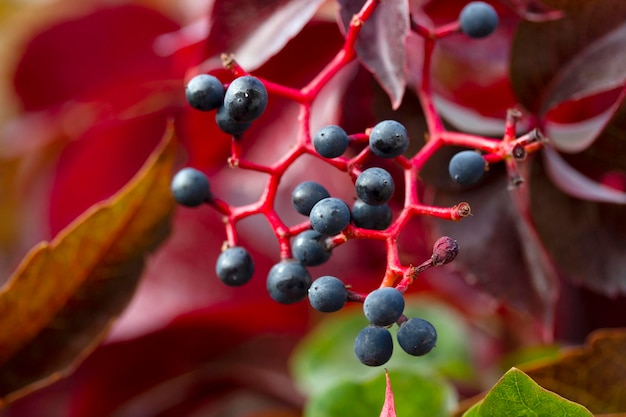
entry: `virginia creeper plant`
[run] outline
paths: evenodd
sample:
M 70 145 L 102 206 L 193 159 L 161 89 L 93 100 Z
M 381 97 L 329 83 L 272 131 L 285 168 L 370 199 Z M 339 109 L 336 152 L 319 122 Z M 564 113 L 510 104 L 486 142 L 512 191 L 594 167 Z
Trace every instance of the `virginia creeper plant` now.
M 201 18 L 183 6 L 129 5 L 105 7 L 51 26 L 28 42 L 12 79 L 21 107 L 11 131 L 36 139 L 23 149 L 60 152 L 51 169 L 49 212 L 50 241 L 35 246 L 22 260 L 0 295 L 0 391 L 0 416 L 31 415 L 55 407 L 54 415 L 245 415 L 316 416 L 591 415 L 626 412 L 625 394 L 617 388 L 626 384 L 626 335 L 618 329 L 593 330 L 624 326 L 623 230 L 626 166 L 618 154 L 624 150 L 626 9 L 622 1 L 534 0 L 513 1 L 275 0 L 269 2 L 208 0 Z M 67 35 L 83 32 L 85 41 L 67 51 Z M 53 288 L 36 280 L 42 270 L 60 284 Z M 102 41 L 100 33 L 111 33 L 117 41 Z M 580 345 L 564 353 L 557 349 L 564 344 Z
M 310 117 L 312 106 L 322 90 L 337 73 L 356 58 L 355 44 L 362 29 L 380 5 L 380 1 L 370 0 L 350 19 L 343 46 L 318 75 L 302 88 L 294 89 L 271 80 L 253 77 L 230 56 L 222 55 L 223 65 L 236 77 L 225 90 L 220 84 L 213 106 L 205 105 L 215 89 L 208 85 L 195 85 L 207 75 L 196 76 L 187 83 L 187 96 L 191 105 L 202 111 L 217 110 L 216 120 L 225 112 L 237 112 L 240 118 L 233 123 L 244 127 L 219 126 L 227 133 L 233 133 L 231 153 L 227 163 L 234 168 L 268 174 L 268 179 L 259 201 L 244 206 L 234 207 L 210 192 L 206 177 L 194 170 L 202 180 L 202 186 L 183 179 L 192 175 L 182 170 L 172 183 L 172 189 L 181 205 L 195 207 L 204 201 L 224 217 L 226 227 L 224 251 L 240 247 L 236 224 L 249 216 L 261 215 L 266 218 L 278 241 L 280 262 L 292 261 L 302 263 L 302 258 L 293 255 L 291 239 L 312 228 L 321 232 L 315 223 L 314 210 L 319 207 L 321 223 L 341 216 L 330 208 L 318 206 L 311 209 L 311 219 L 288 227 L 277 213 L 274 204 L 281 177 L 304 153 L 322 159 L 329 165 L 350 178 L 356 185 L 357 191 L 367 163 L 376 163 L 376 159 L 392 159 L 401 171 L 404 182 L 404 201 L 394 220 L 380 230 L 373 230 L 349 223 L 349 213 L 340 227 L 317 238 L 321 250 L 330 254 L 335 248 L 354 239 L 384 240 L 386 252 L 386 270 L 380 281 L 380 288 L 394 288 L 403 295 L 420 273 L 430 267 L 447 264 L 455 258 L 459 250 L 456 240 L 444 236 L 435 242 L 431 259 L 404 266 L 400 260 L 397 242 L 400 233 L 414 216 L 429 216 L 457 222 L 471 214 L 470 204 L 461 201 L 451 207 L 437 207 L 423 203 L 419 197 L 420 173 L 427 160 L 442 146 L 457 146 L 474 150 L 478 165 L 473 178 L 469 181 L 464 179 L 468 174 L 462 170 L 455 180 L 468 185 L 477 181 L 489 165 L 505 161 L 510 188 L 518 187 L 524 182 L 516 163 L 542 146 L 542 134 L 536 129 L 517 136 L 517 125 L 522 113 L 515 109 L 508 109 L 501 139 L 448 131 L 434 105 L 431 83 L 432 54 L 437 42 L 443 38 L 463 35 L 462 25 L 485 19 L 493 20 L 476 38 L 488 36 L 498 24 L 495 10 L 485 3 L 470 3 L 456 22 L 430 29 L 412 20 L 410 29 L 424 39 L 424 53 L 419 85 L 415 86 L 427 123 L 426 144 L 410 157 L 404 155 L 409 139 L 403 126 L 395 121 L 384 121 L 364 131 L 347 134 L 348 141 L 337 154 L 322 156 L 312 140 Z M 270 165 L 259 164 L 242 156 L 242 137 L 252 121 L 260 117 L 269 97 L 282 96 L 299 104 L 298 133 L 293 147 L 278 161 Z M 275 300 L 289 305 L 304 299 L 312 281 L 305 269 L 297 271 L 282 272 L 276 283 L 268 276 L 268 290 Z M 253 261 L 248 257 L 244 260 L 232 260 L 231 273 L 241 275 L 238 264 L 245 265 L 248 272 L 245 279 L 233 279 L 224 271 L 224 281 L 238 286 L 252 277 Z M 369 307 L 367 297 L 373 293 L 349 289 L 341 296 L 350 302 L 364 302 L 365 314 L 379 306 Z M 399 307 L 398 314 L 381 326 L 388 326 L 395 322 L 402 327 L 408 319 Z M 476 6 L 484 6 L 489 16 L 464 16 Z M 394 190 L 387 186 L 390 194 L 383 200 L 376 202 L 365 201 L 372 207 L 386 204 Z M 368 364 L 383 365 L 390 355 L 384 355 L 384 360 L 363 360 Z M 348 144 L 352 145 L 355 155 L 343 156 Z M 233 102 L 236 91 L 240 94 L 237 109 L 233 110 Z M 374 136 L 383 144 L 386 153 L 377 148 Z M 394 138 L 401 137 L 402 144 L 395 147 Z M 392 176 L 380 168 L 376 168 L 390 176 L 385 181 L 393 183 Z M 226 268 L 218 262 L 217 273 Z M 388 304 L 391 300 L 381 299 L 380 305 Z M 255 114 L 245 115 L 252 106 Z M 197 200 L 189 201 L 189 196 L 196 196 Z M 358 340 L 354 349 L 360 350 Z M 451 162 L 451 172 L 456 166 Z

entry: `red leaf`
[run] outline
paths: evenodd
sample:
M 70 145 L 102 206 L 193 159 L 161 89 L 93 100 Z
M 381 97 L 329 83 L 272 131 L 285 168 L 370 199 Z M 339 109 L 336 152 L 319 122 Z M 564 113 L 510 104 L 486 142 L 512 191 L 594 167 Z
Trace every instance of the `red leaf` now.
M 119 190 L 133 175 L 139 169 L 158 142 L 166 125 L 166 112 L 161 112 L 127 120 L 99 120 L 78 138 L 65 146 L 57 164 L 50 196 L 49 217 L 51 232 L 55 234 L 65 227 L 81 213 L 94 204 L 109 197 Z
M 546 325 L 551 326 L 554 314 L 555 278 L 546 259 L 545 250 L 535 238 L 536 232 L 531 224 L 524 219 L 512 200 L 515 195 L 508 190 L 506 175 L 500 166 L 493 166 L 481 185 L 474 188 L 457 192 L 438 190 L 436 194 L 435 205 L 442 206 L 451 206 L 465 200 L 471 205 L 473 216 L 466 218 L 459 222 L 437 221 L 434 239 L 442 235 L 448 235 L 459 242 L 459 254 L 451 266 L 459 270 L 469 284 L 503 302 L 514 309 L 540 319 Z M 445 152 L 441 152 L 443 160 L 433 160 L 429 162 L 434 164 L 440 161 L 438 166 L 448 177 Z
M 565 99 L 583 96 L 607 90 L 624 83 L 624 54 L 615 53 L 624 49 L 625 34 L 623 23 L 626 16 L 626 3 L 621 0 L 557 0 L 545 3 L 558 8 L 565 8 L 565 15 L 563 19 L 537 23 L 528 21 L 521 22 L 515 34 L 511 55 L 511 78 L 517 96 L 524 107 L 537 114 L 543 114 L 552 107 Z
M 626 267 L 623 248 L 626 244 L 624 232 L 624 219 L 626 215 L 626 206 L 622 204 L 609 204 L 583 200 L 565 194 L 546 178 L 545 167 L 537 162 L 533 168 L 529 183 L 532 190 L 530 203 L 532 215 L 542 240 L 550 252 L 555 261 L 570 282 L 584 286 L 606 296 L 614 296 L 626 293 L 626 277 L 622 272 Z
M 626 49 L 626 10 L 625 3 L 603 2 L 592 10 L 585 8 L 567 10 L 567 17 L 562 20 L 540 23 L 523 22 L 517 31 L 513 47 L 511 77 L 517 94 L 523 104 L 542 118 L 544 132 L 558 149 L 567 152 L 579 152 L 587 148 L 599 137 L 616 113 L 624 99 L 623 91 L 626 84 L 626 59 L 624 54 L 615 52 Z M 532 53 L 532 63 L 528 62 Z
M 544 134 L 549 138 L 551 143 L 562 152 L 569 153 L 581 152 L 587 149 L 606 132 L 617 117 L 626 96 L 626 88 L 618 87 L 614 89 L 576 100 L 572 99 L 560 103 L 551 109 L 545 114 L 543 122 L 544 126 Z
M 546 150 L 545 155 L 547 172 L 552 182 L 568 195 L 585 200 L 601 202 L 624 204 L 624 198 L 623 188 L 611 189 L 602 184 L 609 174 L 614 173 L 623 176 L 626 171 L 626 160 L 614 156 L 623 154 L 626 148 L 623 138 L 626 133 L 626 105 L 621 105 L 608 124 L 603 124 L 601 134 L 582 151 L 574 154 L 558 154 L 552 150 Z M 623 91 L 621 101 L 626 97 L 626 90 Z
M 498 12 L 500 22 L 494 33 L 484 39 L 474 39 L 461 34 L 447 37 L 437 42 L 432 63 L 433 88 L 438 97 L 438 109 L 443 117 L 460 129 L 491 135 L 498 131 L 491 126 L 498 126 L 500 130 L 508 108 L 513 107 L 516 103 L 509 77 L 509 60 L 512 36 L 519 17 L 509 9 L 496 2 L 491 2 Z M 434 25 L 447 24 L 457 19 L 464 3 L 454 0 L 441 0 L 427 4 L 425 11 L 432 20 Z M 420 50 L 412 49 L 407 54 L 417 54 Z M 457 113 L 463 110 L 470 114 Z M 440 101 L 446 105 L 441 107 Z
M 158 388 L 167 381 L 174 381 L 183 374 L 200 374 L 205 370 L 224 369 L 211 377 L 216 379 L 216 386 L 232 383 L 235 375 L 253 390 L 264 391 L 252 377 L 234 366 L 249 364 L 256 365 L 256 369 L 283 369 L 286 365 L 287 352 L 282 349 L 268 352 L 258 350 L 246 351 L 250 347 L 254 348 L 255 340 L 275 341 L 290 344 L 301 338 L 306 328 L 308 306 L 304 304 L 289 306 L 280 305 L 270 300 L 244 297 L 213 304 L 204 309 L 177 318 L 167 326 L 157 331 L 123 341 L 101 346 L 79 367 L 69 382 L 73 417 L 101 417 L 113 415 L 115 411 L 134 401 L 141 403 L 143 396 L 153 390 L 158 393 Z M 174 393 L 175 401 L 183 401 L 195 393 L 183 390 L 180 396 Z M 286 384 L 282 389 L 289 395 L 292 387 Z M 257 287 L 257 292 L 262 292 L 263 288 Z M 218 387 L 211 387 L 213 393 Z M 225 399 L 218 396 L 216 401 Z
M 211 24 L 209 36 L 205 41 L 207 46 L 206 56 L 217 58 L 223 53 L 234 54 L 239 64 L 249 71 L 256 69 L 283 48 L 285 44 L 299 32 L 314 15 L 322 0 L 275 0 L 259 2 L 254 0 L 247 0 L 234 2 L 229 0 L 216 0 L 213 5 L 210 18 Z M 210 61 L 202 66 L 215 67 Z
M 396 417 L 395 405 L 394 400 L 393 393 L 389 376 L 387 369 L 385 372 L 386 378 L 386 382 L 385 399 L 381 413 L 379 417 Z
M 14 78 L 15 87 L 27 111 L 35 111 L 58 105 L 68 100 L 108 96 L 107 101 L 130 104 L 146 85 L 155 90 L 155 81 L 171 80 L 177 72 L 172 66 L 171 61 L 156 54 L 152 44 L 158 35 L 179 28 L 174 22 L 153 10 L 139 6 L 125 5 L 101 9 L 80 18 L 60 23 L 40 33 L 30 41 L 18 66 Z M 120 95 L 122 85 L 124 90 Z
M 369 69 L 389 96 L 394 109 L 398 108 L 402 100 L 406 85 L 406 41 L 409 31 L 409 6 L 407 0 L 389 2 L 380 2 L 373 15 L 362 28 L 356 43 L 357 54 L 362 63 Z M 343 0 L 339 2 L 341 6 L 341 22 L 345 30 L 349 25 L 352 18 L 361 8 L 365 2 L 364 0 Z
M 584 175 L 569 164 L 552 148 L 546 148 L 543 153 L 544 160 L 547 175 L 550 179 L 560 190 L 573 197 L 583 200 L 594 202 L 621 204 L 626 204 L 626 193 L 596 181 Z

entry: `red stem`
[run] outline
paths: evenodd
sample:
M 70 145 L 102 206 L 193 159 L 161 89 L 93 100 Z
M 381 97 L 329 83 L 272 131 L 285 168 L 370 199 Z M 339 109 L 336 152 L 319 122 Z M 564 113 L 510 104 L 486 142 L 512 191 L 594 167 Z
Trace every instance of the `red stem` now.
M 437 40 L 460 32 L 458 21 L 431 30 L 411 21 L 411 29 L 424 38 L 424 57 L 421 80 L 416 90 L 426 121 L 428 131 L 425 145 L 410 159 L 400 156 L 393 160 L 404 172 L 404 205 L 394 222 L 385 230 L 371 230 L 359 228 L 350 223 L 342 233 L 326 238 L 327 249 L 332 249 L 353 239 L 364 239 L 384 241 L 386 248 L 386 270 L 380 286 L 396 286 L 401 292 L 405 292 L 421 272 L 433 266 L 430 259 L 415 267 L 402 265 L 396 239 L 414 216 L 428 216 L 455 221 L 471 215 L 470 204 L 462 202 L 452 207 L 437 207 L 421 204 L 419 197 L 419 174 L 425 163 L 442 147 L 454 145 L 481 151 L 488 163 L 504 161 L 512 184 L 521 179 L 513 152 L 517 147 L 519 157 L 520 145 L 527 153 L 539 150 L 543 144 L 543 138 L 537 129 L 516 138 L 517 123 L 521 115 L 517 110 L 510 110 L 507 115 L 502 140 L 493 139 L 471 134 L 447 131 L 433 101 L 431 69 L 433 53 Z M 214 196 L 206 202 L 224 217 L 227 245 L 237 246 L 236 222 L 250 216 L 260 214 L 266 218 L 278 241 L 281 259 L 293 257 L 290 238 L 312 227 L 308 219 L 289 228 L 275 211 L 274 204 L 281 178 L 288 168 L 305 154 L 319 158 L 340 171 L 348 174 L 354 182 L 372 155 L 368 145 L 369 130 L 348 135 L 351 145 L 363 145 L 362 151 L 351 158 L 343 156 L 331 159 L 322 158 L 315 150 L 312 144 L 310 131 L 311 107 L 321 90 L 344 67 L 357 56 L 355 47 L 360 31 L 373 14 L 381 0 L 367 0 L 361 9 L 352 19 L 348 28 L 343 46 L 315 78 L 300 90 L 262 79 L 270 94 L 286 98 L 300 104 L 296 144 L 281 159 L 270 165 L 263 165 L 246 159 L 243 155 L 241 141 L 232 139 L 229 163 L 232 167 L 255 171 L 269 176 L 262 195 L 257 202 L 243 206 L 234 207 Z M 248 74 L 232 57 L 223 56 L 224 65 L 236 76 Z M 347 301 L 363 302 L 366 294 L 348 290 Z

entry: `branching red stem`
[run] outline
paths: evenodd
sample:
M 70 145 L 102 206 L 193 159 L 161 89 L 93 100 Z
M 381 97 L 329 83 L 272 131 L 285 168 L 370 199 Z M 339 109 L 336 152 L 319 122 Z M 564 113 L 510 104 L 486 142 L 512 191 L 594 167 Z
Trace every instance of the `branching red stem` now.
M 353 239 L 384 240 L 387 254 L 385 274 L 379 286 L 394 286 L 404 293 L 421 272 L 433 266 L 431 258 L 417 266 L 406 266 L 401 264 L 397 242 L 399 235 L 413 217 L 427 216 L 456 221 L 472 214 L 468 203 L 462 202 L 452 207 L 438 207 L 422 204 L 419 194 L 419 173 L 429 159 L 444 146 L 459 146 L 481 151 L 488 164 L 504 161 L 512 187 L 520 184 L 521 178 L 517 164 L 528 153 L 538 151 L 543 146 L 543 137 L 537 129 L 516 138 L 517 123 L 521 116 L 520 112 L 513 109 L 509 111 L 505 123 L 503 137 L 499 139 L 464 133 L 447 131 L 433 101 L 431 78 L 432 57 L 438 39 L 460 33 L 459 23 L 455 21 L 433 29 L 429 29 L 411 20 L 411 30 L 424 38 L 424 55 L 421 80 L 415 89 L 427 123 L 426 144 L 412 157 L 398 156 L 393 161 L 404 171 L 404 205 L 391 225 L 385 230 L 367 230 L 350 224 L 339 235 L 328 237 L 325 242 L 328 251 Z M 357 56 L 355 47 L 359 34 L 378 6 L 380 0 L 367 0 L 359 12 L 353 17 L 347 30 L 343 46 L 317 76 L 299 90 L 264 79 L 261 79 L 270 94 L 283 97 L 298 103 L 300 107 L 296 144 L 282 158 L 271 165 L 258 164 L 243 157 L 241 141 L 233 137 L 229 161 L 230 167 L 255 171 L 269 176 L 263 193 L 257 202 L 234 208 L 224 201 L 214 197 L 206 202 L 224 217 L 227 244 L 234 247 L 237 243 L 236 223 L 247 217 L 258 214 L 264 216 L 274 232 L 279 244 L 281 260 L 293 257 L 289 239 L 312 227 L 309 220 L 288 227 L 273 208 L 280 181 L 285 171 L 303 155 L 311 155 L 347 174 L 354 182 L 372 156 L 368 143 L 370 131 L 351 133 L 348 138 L 352 145 L 363 145 L 362 150 L 351 158 L 343 156 L 331 159 L 322 158 L 313 148 L 310 132 L 311 108 L 324 86 Z M 224 55 L 222 59 L 225 67 L 237 76 L 248 74 L 231 56 Z M 363 302 L 366 295 L 348 289 L 347 301 Z

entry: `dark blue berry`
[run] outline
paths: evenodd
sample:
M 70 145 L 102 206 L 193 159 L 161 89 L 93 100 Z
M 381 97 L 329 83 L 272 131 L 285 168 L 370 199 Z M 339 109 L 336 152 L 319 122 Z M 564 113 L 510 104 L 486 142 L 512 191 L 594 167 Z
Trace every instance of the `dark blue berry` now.
M 397 334 L 397 341 L 405 352 L 415 356 L 422 356 L 431 351 L 436 344 L 437 340 L 437 332 L 433 325 L 429 322 L 420 318 L 412 318 L 401 324 Z
M 341 127 L 334 125 L 329 125 L 318 130 L 313 139 L 313 144 L 318 154 L 326 158 L 334 158 L 343 154 L 346 150 L 349 143 L 349 139 L 347 134 Z
M 355 184 L 356 191 L 358 198 L 367 204 L 372 205 L 378 205 L 385 204 L 392 196 L 395 190 L 395 184 L 393 179 L 389 172 L 384 169 L 376 167 L 365 169 L 357 178 Z
M 366 229 L 375 230 L 385 230 L 391 225 L 392 219 L 392 211 L 388 204 L 385 204 L 374 206 L 367 204 L 360 200 L 356 200 L 352 208 L 352 216 L 355 226 Z
M 248 251 L 242 247 L 235 246 L 227 249 L 219 255 L 216 265 L 216 273 L 221 281 L 230 286 L 240 286 L 248 282 L 251 278 L 254 272 L 254 263 Z
M 467 4 L 462 10 L 459 16 L 459 20 L 462 31 L 468 36 L 474 38 L 482 38 L 490 35 L 496 28 L 498 24 L 498 16 L 496 11 L 491 5 L 481 1 L 475 1 Z
M 293 256 L 305 266 L 316 266 L 324 263 L 331 257 L 331 251 L 327 249 L 324 241 L 326 237 L 315 230 L 306 230 L 297 235 L 292 242 L 292 248 Z
M 391 120 L 386 120 L 380 122 L 372 128 L 369 138 L 369 145 L 372 152 L 376 155 L 382 158 L 394 158 L 404 153 L 408 146 L 409 141 L 407 132 L 405 127 L 397 121 Z
M 385 364 L 391 358 L 393 351 L 393 340 L 391 334 L 386 328 L 373 326 L 368 326 L 360 331 L 355 340 L 354 347 L 354 351 L 358 359 L 364 364 L 370 366 L 379 366 Z
M 329 192 L 319 183 L 311 181 L 305 181 L 295 187 L 292 193 L 292 205 L 297 212 L 303 215 L 309 216 L 314 205 L 322 199 L 330 197 Z
M 310 217 L 311 224 L 313 228 L 320 233 L 327 236 L 332 236 L 338 234 L 348 226 L 351 217 L 349 207 L 341 200 L 336 198 L 330 197 L 321 200 L 312 207 Z
M 309 302 L 313 308 L 321 312 L 334 312 L 339 310 L 346 304 L 347 291 L 343 282 L 337 278 L 332 276 L 322 276 L 314 281 L 308 291 Z
M 363 310 L 365 315 L 371 324 L 379 326 L 387 326 L 392 324 L 398 320 L 402 314 L 405 306 L 404 298 L 401 292 L 392 287 L 383 287 L 370 292 L 365 299 L 363 306 Z
M 272 299 L 282 304 L 290 304 L 295 303 L 305 298 L 312 281 L 307 269 L 298 261 L 294 259 L 285 259 L 274 265 L 270 270 L 267 278 L 266 287 L 269 294 Z
M 218 109 L 215 115 L 215 119 L 218 126 L 220 130 L 237 138 L 241 137 L 244 132 L 251 126 L 251 122 L 240 122 L 236 121 L 230 117 L 225 107 L 221 105 Z
M 178 204 L 190 207 L 196 207 L 207 201 L 211 197 L 209 182 L 207 176 L 199 170 L 187 167 L 182 169 L 176 173 L 171 183 L 171 190 L 174 197 Z
M 224 98 L 224 106 L 230 119 L 237 122 L 250 122 L 258 118 L 264 111 L 267 105 L 268 99 L 268 94 L 266 89 L 261 80 L 249 75 L 239 77 L 232 81 L 226 90 Z
M 485 170 L 485 160 L 479 153 L 471 150 L 465 150 L 454 155 L 449 162 L 449 174 L 454 181 L 464 186 L 472 185 L 478 181 L 482 176 Z
M 206 74 L 202 74 L 194 77 L 187 83 L 185 91 L 188 103 L 195 109 L 203 111 L 208 111 L 216 109 L 223 104 L 225 90 L 223 84 L 214 76 Z

